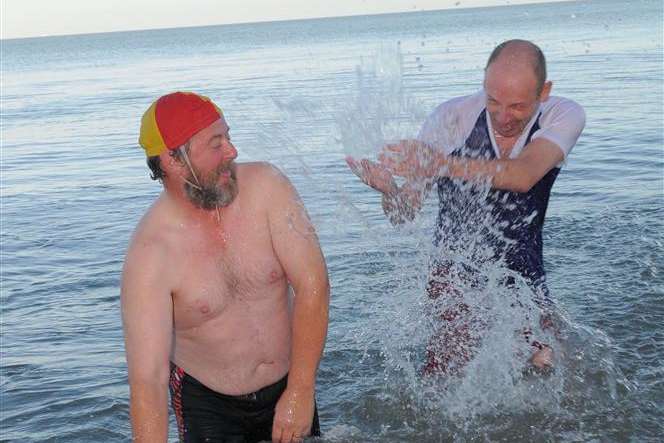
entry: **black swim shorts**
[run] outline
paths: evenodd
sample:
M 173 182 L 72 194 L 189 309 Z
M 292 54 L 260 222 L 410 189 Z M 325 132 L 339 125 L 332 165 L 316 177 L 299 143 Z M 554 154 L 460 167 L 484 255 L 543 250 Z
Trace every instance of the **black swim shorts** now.
M 264 441 L 271 441 L 273 420 L 276 405 L 287 384 L 287 376 L 273 384 L 252 393 L 236 396 L 225 395 L 210 389 L 175 365 L 171 363 L 170 380 L 171 403 L 177 420 L 180 442 L 186 443 L 203 442 L 228 443 L 256 443 Z M 320 436 L 319 417 L 315 406 L 311 432 L 311 436 Z

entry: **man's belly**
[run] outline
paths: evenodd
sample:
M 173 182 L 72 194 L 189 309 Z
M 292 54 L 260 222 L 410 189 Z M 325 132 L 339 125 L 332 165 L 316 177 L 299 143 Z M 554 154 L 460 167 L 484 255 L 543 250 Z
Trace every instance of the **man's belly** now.
M 287 306 L 274 309 L 248 311 L 229 309 L 220 316 L 210 319 L 196 327 L 182 330 L 175 329 L 175 342 L 173 354 L 173 362 L 206 386 L 218 392 L 230 395 L 240 395 L 256 391 L 279 380 L 288 372 L 290 351 L 290 319 Z

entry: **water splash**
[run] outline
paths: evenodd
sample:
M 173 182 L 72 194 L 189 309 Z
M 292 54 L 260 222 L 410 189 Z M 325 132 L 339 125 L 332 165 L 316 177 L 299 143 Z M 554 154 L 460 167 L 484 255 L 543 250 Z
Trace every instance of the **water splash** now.
M 356 93 L 350 97 L 342 112 L 338 112 L 335 119 L 345 153 L 358 158 L 374 158 L 387 142 L 394 142 L 414 132 L 426 115 L 426 110 L 419 102 L 406 94 L 403 82 L 403 56 L 400 45 L 380 47 L 374 56 L 363 57 L 355 69 Z
M 375 394 L 380 401 L 382 427 L 376 430 L 376 441 L 407 439 L 409 435 L 428 435 L 432 441 L 465 439 L 472 437 L 488 439 L 577 438 L 583 435 L 583 426 L 572 425 L 590 406 L 599 411 L 613 411 L 616 402 L 631 390 L 630 385 L 614 363 L 608 338 L 600 331 L 574 324 L 560 307 L 553 308 L 542 302 L 543 294 L 520 275 L 508 269 L 501 252 L 494 247 L 495 240 L 509 244 L 487 198 L 490 189 L 489 182 L 480 182 L 459 184 L 453 207 L 463 213 L 441 218 L 434 245 L 426 218 L 432 218 L 431 211 L 386 236 L 383 230 L 370 229 L 364 234 L 380 244 L 392 269 L 391 277 L 382 281 L 386 295 L 376 300 L 375 311 L 380 313 L 367 326 L 367 332 L 357 338 L 366 341 L 365 358 L 370 358 L 370 348 L 377 346 L 384 369 L 384 388 Z M 363 62 L 356 71 L 358 90 L 351 106 L 337 121 L 346 155 L 372 158 L 387 142 L 412 136 L 415 121 L 422 122 L 422 108 L 409 98 L 402 82 L 401 55 L 398 49 L 391 55 L 382 52 L 370 63 Z M 445 338 L 435 351 L 445 353 L 461 329 L 470 344 L 464 348 L 470 353 L 446 374 L 426 377 L 427 350 L 437 339 Z M 550 344 L 554 351 L 554 368 L 548 371 L 536 371 L 529 360 L 535 349 L 530 343 L 533 339 Z M 437 278 L 431 273 L 432 265 L 441 262 L 448 263 L 443 283 L 454 290 L 435 299 L 427 295 L 427 289 Z M 442 123 L 447 129 L 436 144 L 442 146 L 460 147 L 459 123 L 450 117 Z M 461 305 L 465 310 L 461 327 L 443 314 L 458 311 Z M 459 226 L 459 217 L 472 222 Z M 552 327 L 541 319 L 551 317 Z M 432 183 L 421 182 L 422 191 Z M 354 431 L 344 437 L 353 441 Z M 532 222 L 532 216 L 523 223 Z
M 386 143 L 413 136 L 425 118 L 425 108 L 410 97 L 403 81 L 402 56 L 398 47 L 363 59 L 356 69 L 356 92 L 343 103 L 322 103 L 296 97 L 274 103 L 292 126 L 292 131 L 265 126 L 260 132 L 270 139 L 270 143 L 285 147 L 309 186 L 326 188 L 325 194 L 338 201 L 334 230 L 346 238 L 360 233 L 364 243 L 375 244 L 382 256 L 366 253 L 367 272 L 360 280 L 367 282 L 368 310 L 375 313 L 357 330 L 349 331 L 340 339 L 361 350 L 353 365 L 369 366 L 382 373 L 366 381 L 366 390 L 350 414 L 353 419 L 326 432 L 325 441 L 411 441 L 414 434 L 422 441 L 462 441 L 474 438 L 486 440 L 585 439 L 589 420 L 602 420 L 602 413 L 608 417 L 624 417 L 617 410 L 634 389 L 614 363 L 612 344 L 602 331 L 573 323 L 560 305 L 554 309 L 555 330 L 541 328 L 540 315 L 543 311 L 539 294 L 521 276 L 511 272 L 487 238 L 505 241 L 486 201 L 489 185 L 485 182 L 460 184 L 455 206 L 464 213 L 442 219 L 436 247 L 432 241 L 433 200 L 413 222 L 393 229 L 383 217 L 375 194 L 359 197 L 348 192 L 348 183 L 326 182 L 317 168 L 313 175 L 315 154 L 295 136 L 297 127 L 306 127 L 307 120 L 333 114 L 338 138 L 346 155 L 373 158 Z M 462 303 L 468 307 L 468 336 L 473 340 L 472 356 L 455 374 L 433 377 L 422 375 L 432 337 L 443 335 L 450 325 L 440 321 L 440 315 Z M 446 280 L 461 296 L 432 299 L 426 295 L 432 263 L 443 261 L 452 263 Z M 533 339 L 550 344 L 554 350 L 554 369 L 543 375 L 532 370 L 528 360 L 535 349 L 525 340 L 524 330 L 529 330 Z M 447 128 L 435 145 L 457 147 L 462 144 L 457 121 L 450 117 L 441 123 Z M 453 222 L 460 215 L 472 221 L 461 228 Z M 329 219 L 313 221 L 330 226 Z M 421 190 L 433 183 L 422 181 Z M 514 279 L 511 285 L 504 284 L 507 277 Z

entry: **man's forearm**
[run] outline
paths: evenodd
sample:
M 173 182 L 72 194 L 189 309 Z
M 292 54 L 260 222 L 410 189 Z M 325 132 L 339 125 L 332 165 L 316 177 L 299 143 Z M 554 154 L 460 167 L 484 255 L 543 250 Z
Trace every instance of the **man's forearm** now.
M 494 188 L 516 192 L 526 192 L 531 188 L 535 181 L 526 168 L 519 159 L 510 159 L 488 160 L 453 157 L 446 157 L 441 153 L 436 155 L 429 168 L 425 168 L 425 175 L 433 177 L 438 176 L 443 176 L 451 178 L 458 178 L 471 181 L 475 180 L 490 179 Z
M 529 176 L 520 163 L 518 159 L 494 160 L 466 159 L 452 159 L 448 161 L 448 176 L 455 178 L 461 178 L 467 180 L 478 180 L 489 178 L 494 188 L 517 192 L 527 192 L 532 185 Z
M 321 358 L 326 338 L 328 321 L 329 286 L 325 285 L 311 290 L 295 291 L 292 326 L 292 338 L 291 361 L 287 387 L 300 390 L 309 390 L 313 393 L 318 365 Z
M 130 410 L 133 437 L 133 441 L 138 443 L 147 442 L 166 442 L 168 435 L 168 403 L 167 386 L 159 383 L 135 383 L 131 383 Z
M 458 178 L 469 181 L 486 179 L 490 179 L 494 188 L 519 192 L 526 192 L 548 171 L 549 153 L 546 158 L 535 158 L 528 162 L 521 158 L 490 160 L 451 156 L 446 155 L 444 151 L 417 140 L 408 140 L 399 145 L 403 157 L 398 160 L 391 158 L 389 154 L 381 154 L 379 157 L 383 165 L 389 169 L 394 174 L 419 181 L 434 180 L 440 177 Z M 554 165 L 563 159 L 556 158 L 562 156 L 557 148 L 551 160 Z

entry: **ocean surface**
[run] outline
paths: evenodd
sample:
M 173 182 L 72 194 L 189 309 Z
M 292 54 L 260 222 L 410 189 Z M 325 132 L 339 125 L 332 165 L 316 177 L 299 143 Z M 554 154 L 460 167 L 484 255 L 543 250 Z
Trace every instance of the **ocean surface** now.
M 660 0 L 611 0 L 463 9 L 387 15 L 13 40 L 2 40 L 1 148 L 0 441 L 106 442 L 130 440 L 127 376 L 120 315 L 119 284 L 125 250 L 135 225 L 159 193 L 161 185 L 149 179 L 142 150 L 136 146 L 140 116 L 156 97 L 174 90 L 195 90 L 213 98 L 224 110 L 241 161 L 268 160 L 286 172 L 299 191 L 318 230 L 332 283 L 329 335 L 319 372 L 317 394 L 324 442 L 571 441 L 659 441 L 664 433 L 664 258 L 663 7 Z M 549 287 L 564 327 L 556 343 L 556 369 L 549 376 L 523 375 L 506 339 L 522 317 L 500 307 L 509 294 L 493 299 L 497 323 L 465 376 L 430 386 L 419 377 L 427 335 L 422 310 L 436 204 L 434 195 L 416 222 L 396 229 L 385 220 L 377 194 L 360 183 L 344 164 L 344 155 L 374 156 L 382 142 L 414 135 L 426 115 L 441 101 L 480 89 L 485 61 L 494 45 L 509 38 L 532 39 L 547 55 L 554 94 L 572 98 L 586 108 L 587 126 L 554 186 L 545 227 L 545 256 Z M 177 441 L 172 419 L 170 440 Z

